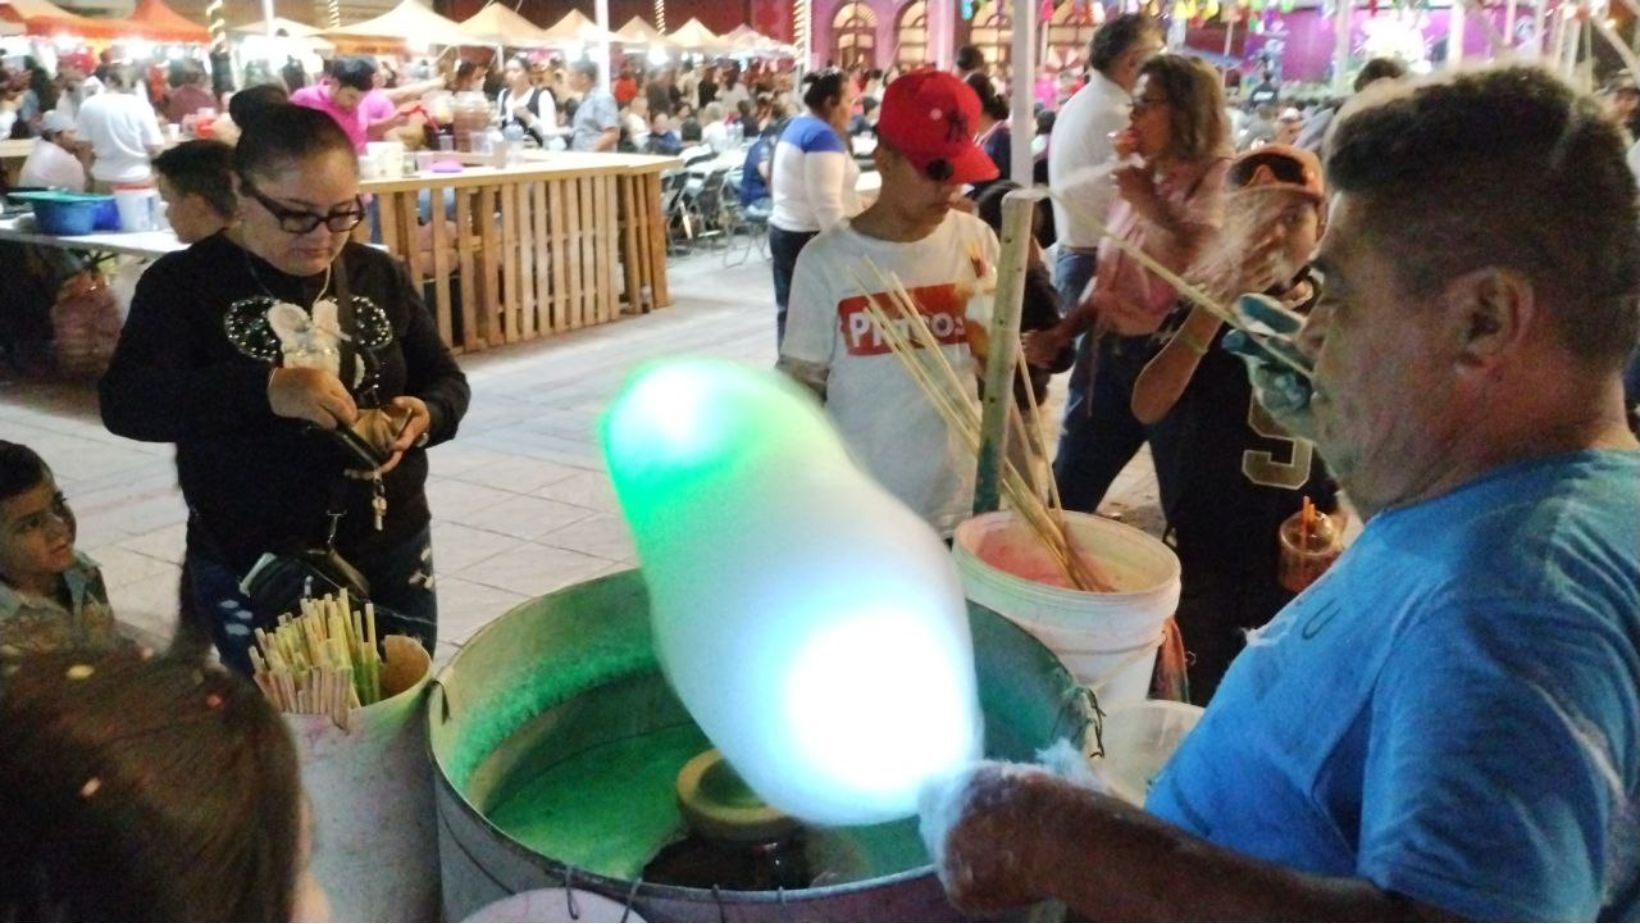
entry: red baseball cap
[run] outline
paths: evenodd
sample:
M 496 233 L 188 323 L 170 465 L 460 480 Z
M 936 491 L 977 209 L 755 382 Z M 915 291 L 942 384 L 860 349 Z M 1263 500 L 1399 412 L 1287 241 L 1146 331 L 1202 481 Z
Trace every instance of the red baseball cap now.
M 980 115 L 980 102 L 974 91 L 953 75 L 940 71 L 924 68 L 899 77 L 886 88 L 881 106 L 877 129 L 879 139 L 931 178 L 958 183 L 972 183 L 994 179 L 999 176 L 999 169 L 973 139 Z

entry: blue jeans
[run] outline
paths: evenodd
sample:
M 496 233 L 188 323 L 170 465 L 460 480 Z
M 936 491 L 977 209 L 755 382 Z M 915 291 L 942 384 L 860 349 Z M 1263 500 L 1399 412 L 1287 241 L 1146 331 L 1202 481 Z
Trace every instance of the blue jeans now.
M 783 343 L 786 324 L 792 278 L 798 257 L 804 246 L 816 236 L 817 232 L 790 231 L 771 225 L 769 229 L 769 238 L 777 312 L 777 347 Z
M 1090 333 L 1078 340 L 1053 472 L 1066 509 L 1094 513 L 1112 483 L 1146 440 L 1145 429 L 1132 415 L 1130 406 L 1133 383 L 1151 355 L 1148 337 L 1128 338 L 1108 336 L 1096 346 Z M 1067 313 L 1077 305 L 1096 271 L 1097 254 L 1061 249 L 1055 262 L 1054 283 Z
M 371 598 L 376 608 L 378 638 L 391 633 L 417 637 L 431 655 L 437 643 L 437 607 L 429 526 L 398 545 L 374 556 L 348 559 L 370 582 Z M 254 628 L 272 629 L 280 613 L 253 613 L 251 601 L 239 590 L 241 576 L 198 544 L 190 542 L 186 552 L 184 593 L 190 593 L 192 610 L 208 622 L 212 639 L 224 665 L 248 677 L 253 671 L 249 653 L 254 644 Z

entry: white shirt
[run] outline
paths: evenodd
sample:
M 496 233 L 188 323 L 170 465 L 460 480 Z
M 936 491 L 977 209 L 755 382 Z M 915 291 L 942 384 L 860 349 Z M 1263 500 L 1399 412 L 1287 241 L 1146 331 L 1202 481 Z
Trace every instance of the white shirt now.
M 1640 142 L 1638 142 L 1630 147 L 1627 156 L 1627 162 L 1631 170 L 1636 176 L 1637 180 L 1640 180 Z
M 708 123 L 702 127 L 702 142 L 710 147 L 714 152 L 723 153 L 731 150 L 730 135 L 727 124 L 720 120 Z
M 164 145 L 155 112 L 144 98 L 125 92 L 105 92 L 85 101 L 77 120 L 79 135 L 92 145 L 94 156 L 91 169 L 92 179 L 108 183 L 133 183 L 147 181 L 151 176 L 149 148 Z
M 76 157 L 58 145 L 42 138 L 38 140 L 24 162 L 19 173 L 18 182 L 20 186 L 54 188 L 82 192 L 86 190 L 87 182 L 84 166 Z
M 1107 164 L 1114 156 L 1110 135 L 1127 127 L 1131 104 L 1131 95 L 1098 71 L 1092 71 L 1089 82 L 1065 103 L 1055 121 L 1049 145 L 1049 185 L 1057 194 L 1070 192 L 1086 205 L 1092 215 L 1102 218 L 1107 215 L 1116 196 L 1114 184 L 1108 181 L 1070 184 L 1069 180 L 1079 171 Z M 1053 204 L 1058 241 L 1064 246 L 1088 249 L 1096 248 L 1101 240 L 1098 229 L 1080 220 L 1055 200 Z
M 867 260 L 899 278 L 918 306 L 965 386 L 966 397 L 977 403 L 977 389 L 965 318 L 969 292 L 979 285 L 973 253 L 993 267 L 1000 249 L 994 232 L 978 218 L 953 210 L 933 233 L 918 242 L 888 242 L 858 233 L 845 221 L 805 245 L 794 271 L 786 336 L 781 351 L 781 365 L 801 379 L 825 384 L 827 411 L 861 467 L 937 529 L 947 534 L 971 514 L 976 455 L 944 422 L 873 326 L 860 282 L 874 283 Z
M 862 208 L 856 188 L 859 177 L 859 169 L 847 145 L 829 124 L 812 115 L 803 115 L 791 121 L 776 144 L 771 166 L 772 225 L 786 231 L 805 232 L 823 231 L 860 212 Z

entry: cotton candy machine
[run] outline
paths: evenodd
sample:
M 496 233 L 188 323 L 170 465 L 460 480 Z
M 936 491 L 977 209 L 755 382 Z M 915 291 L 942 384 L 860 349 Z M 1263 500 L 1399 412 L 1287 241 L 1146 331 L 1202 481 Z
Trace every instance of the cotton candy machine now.
M 959 916 L 947 903 L 918 836 L 915 819 L 861 828 L 775 830 L 765 839 L 745 843 L 688 828 L 679 805 L 679 772 L 712 747 L 663 678 L 652 649 L 647 594 L 638 572 L 630 571 L 569 588 L 515 608 L 475 636 L 442 672 L 431 694 L 429 720 L 437 789 L 445 919 L 457 920 L 506 895 L 563 885 L 620 900 L 648 920 L 949 920 Z M 1088 724 L 1084 695 L 1052 654 L 1029 635 L 987 610 L 973 606 L 969 612 L 985 727 L 986 754 L 1021 761 L 1061 737 L 1080 740 Z M 692 783 L 726 804 L 750 803 L 710 767 Z

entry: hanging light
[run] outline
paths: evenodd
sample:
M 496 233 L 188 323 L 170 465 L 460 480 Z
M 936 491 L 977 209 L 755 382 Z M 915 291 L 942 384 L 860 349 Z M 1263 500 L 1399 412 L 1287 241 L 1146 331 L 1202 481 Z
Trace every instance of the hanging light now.
M 667 31 L 666 20 L 666 5 L 665 0 L 655 0 L 654 5 L 654 12 L 657 30 L 664 35 Z

